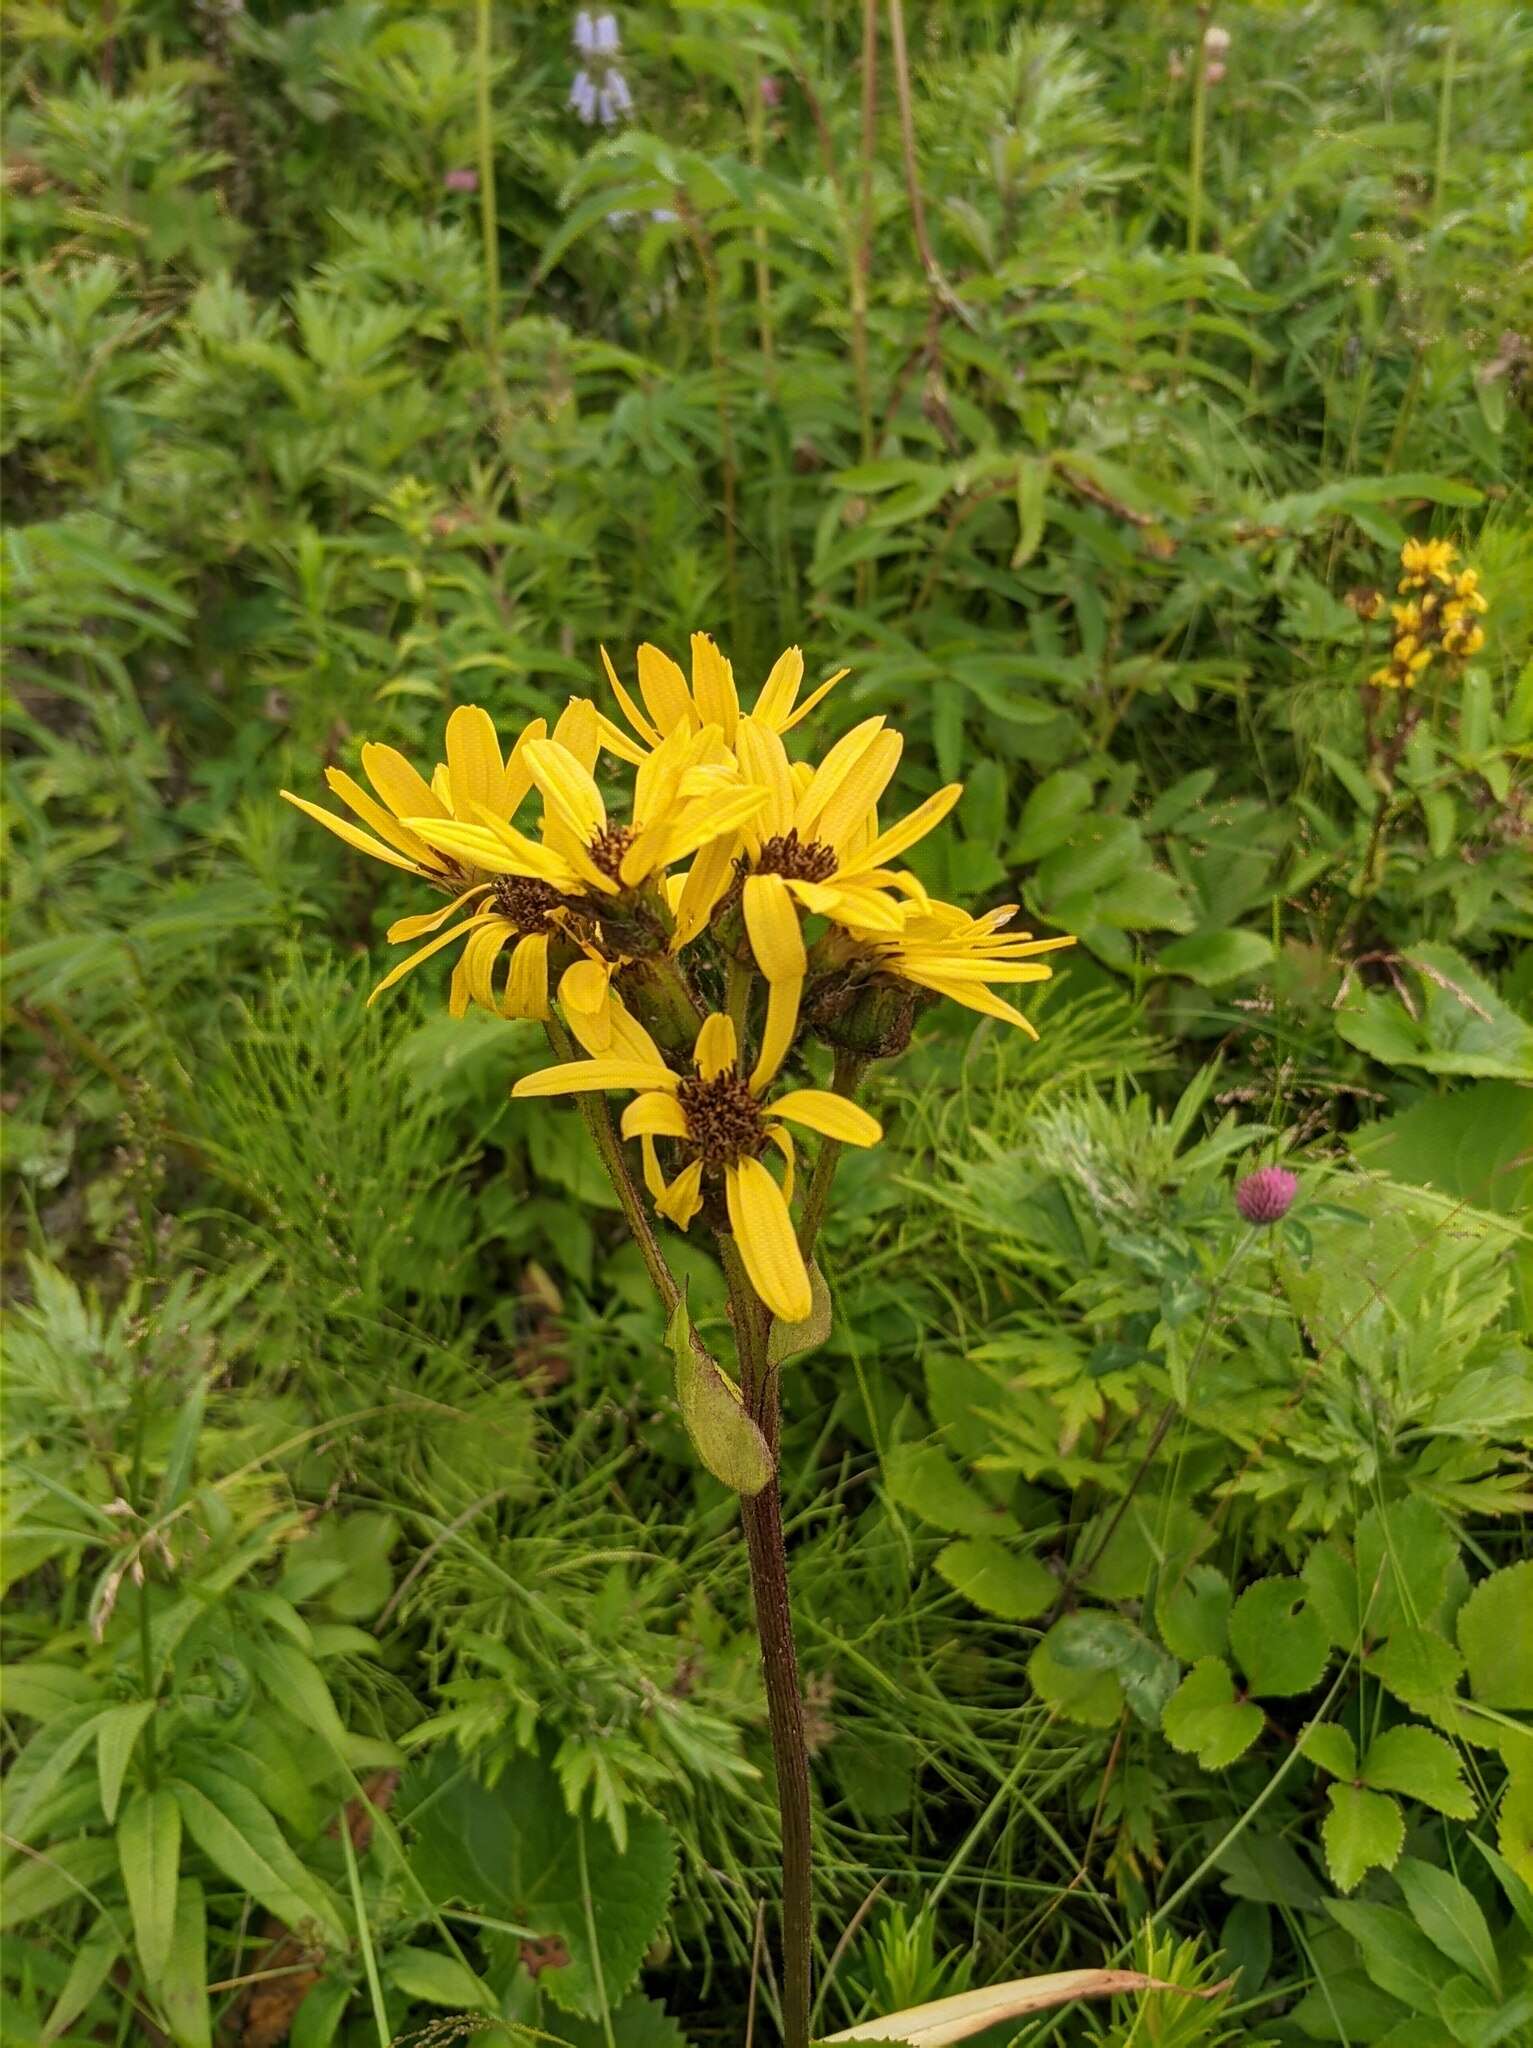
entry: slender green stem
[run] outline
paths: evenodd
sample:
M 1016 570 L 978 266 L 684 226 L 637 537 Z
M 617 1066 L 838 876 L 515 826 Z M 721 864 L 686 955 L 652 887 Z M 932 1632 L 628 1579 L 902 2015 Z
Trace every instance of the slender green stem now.
M 1194 70 L 1194 91 L 1190 156 L 1186 254 L 1194 258 L 1199 252 L 1202 224 L 1207 105 L 1207 74 L 1208 62 L 1200 36 L 1193 58 Z
M 723 488 L 725 575 L 733 638 L 737 645 L 741 636 L 736 527 L 737 467 L 721 320 L 718 268 L 712 237 L 700 217 L 682 200 L 679 208 L 692 234 L 704 276 L 706 322 L 720 437 L 720 458 Z
M 812 1950 L 812 1821 L 808 1756 L 789 1591 L 778 1472 L 780 1428 L 777 1375 L 765 1358 L 769 1317 L 752 1289 L 733 1238 L 721 1233 L 718 1242 L 728 1284 L 745 1407 L 761 1429 L 772 1455 L 773 1471 L 765 1487 L 753 1497 L 742 1497 L 742 1510 L 765 1685 L 777 1787 L 782 1843 L 782 1894 L 783 2048 L 809 2048 Z
M 878 0 L 863 0 L 861 167 L 857 223 L 852 227 L 849 205 L 844 209 L 847 221 L 848 273 L 854 377 L 858 408 L 861 460 L 866 464 L 874 459 L 874 435 L 868 337 L 868 306 L 873 234 L 873 177 L 876 152 L 878 65 Z M 856 590 L 859 607 L 867 604 L 873 594 L 876 564 L 869 557 L 856 564 Z
M 343 1806 L 338 1817 L 338 1830 L 347 1872 L 348 1883 L 357 1929 L 379 2048 L 390 2048 L 393 2032 L 385 1999 L 361 1885 L 358 1865 L 347 1814 Z
M 799 1232 L 799 1249 L 806 1263 L 811 1259 L 823 1221 L 834 1176 L 843 1148 L 841 1141 L 826 1137 L 821 1142 L 812 1176 L 805 1196 Z M 840 1049 L 836 1055 L 831 1086 L 835 1093 L 853 1100 L 869 1061 L 866 1056 Z
M 491 98 L 492 45 L 491 30 L 491 0 L 477 0 L 476 54 L 477 154 L 485 288 L 485 349 L 487 369 L 499 420 L 503 423 L 510 411 L 501 357 L 500 281 L 498 247 L 498 228 Z
M 584 1121 L 615 1190 L 651 1280 L 668 1314 L 675 1310 L 682 1294 L 667 1262 L 645 1205 L 634 1183 L 604 1097 L 584 1091 L 577 1097 Z M 559 1059 L 567 1061 L 574 1057 L 574 1045 L 561 1023 L 550 1014 L 545 1026 L 550 1043 Z
M 144 1698 L 152 1701 L 156 1695 L 152 1643 L 150 1597 L 150 1550 L 146 1540 L 138 1551 L 137 1626 L 141 1684 Z M 130 1469 L 130 1495 L 136 1507 L 143 1500 L 143 1463 L 147 1421 L 147 1399 L 143 1378 L 135 1371 L 133 1390 L 134 1435 Z M 152 1792 L 158 1784 L 158 1755 L 154 1716 L 150 1714 L 144 1729 L 144 1763 L 146 1784 Z M 149 1520 L 149 1505 L 145 1501 L 141 1510 L 146 1527 Z
M 1434 226 L 1440 221 L 1443 209 L 1450 154 L 1452 105 L 1456 64 L 1456 29 L 1450 25 L 1447 30 L 1444 46 L 1442 78 L 1439 99 L 1436 144 L 1432 216 Z

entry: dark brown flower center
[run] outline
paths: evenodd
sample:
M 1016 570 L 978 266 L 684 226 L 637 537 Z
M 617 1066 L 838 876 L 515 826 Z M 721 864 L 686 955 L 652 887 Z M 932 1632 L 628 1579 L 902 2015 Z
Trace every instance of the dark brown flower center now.
M 620 869 L 623 857 L 637 835 L 633 827 L 616 825 L 605 827 L 589 844 L 588 851 L 592 860 L 602 873 L 615 881 L 621 881 Z
M 818 841 L 800 842 L 796 828 L 764 842 L 754 861 L 754 872 L 775 873 L 787 878 L 811 882 L 824 882 L 833 875 L 837 866 L 837 856 L 832 848 Z
M 710 1080 L 688 1076 L 678 1084 L 677 1097 L 687 1121 L 688 1135 L 708 1165 L 729 1165 L 744 1157 L 755 1157 L 765 1141 L 765 1128 L 760 1108 L 746 1083 L 732 1067 Z
M 495 875 L 490 882 L 490 900 L 495 910 L 512 922 L 521 933 L 540 933 L 550 930 L 550 913 L 563 905 L 565 900 L 559 891 L 547 882 L 533 878 L 510 875 Z

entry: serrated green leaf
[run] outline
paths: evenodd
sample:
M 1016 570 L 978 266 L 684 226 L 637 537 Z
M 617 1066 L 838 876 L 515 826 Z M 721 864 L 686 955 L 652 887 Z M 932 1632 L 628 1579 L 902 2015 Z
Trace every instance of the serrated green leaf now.
M 1151 1728 L 1158 1725 L 1163 1707 L 1177 1686 L 1177 1663 L 1132 1624 L 1119 1615 L 1093 1610 L 1083 1610 L 1063 1617 L 1049 1633 L 1050 1649 L 1056 1664 L 1063 1670 L 1110 1672 L 1118 1679 L 1130 1709 Z
M 1263 1696 L 1289 1696 L 1310 1690 L 1321 1679 L 1330 1657 L 1329 1635 L 1319 1615 L 1311 1610 L 1304 1585 L 1297 1579 L 1284 1577 L 1256 1581 L 1236 1602 L 1229 1617 L 1229 1643 L 1253 1693 Z
M 969 1482 L 938 1443 L 922 1442 L 897 1445 L 885 1456 L 884 1477 L 892 1499 L 931 1527 L 953 1535 L 979 1535 L 1016 1530 L 1013 1518 Z
M 1423 1711 L 1432 1703 L 1454 1695 L 1465 1664 L 1448 1640 L 1433 1629 L 1401 1626 L 1367 1655 L 1366 1669 L 1380 1684 L 1404 1702 Z
M 1194 1565 L 1183 1575 L 1162 1581 L 1157 1598 L 1157 1621 L 1165 1646 L 1185 1663 L 1223 1655 L 1228 1645 L 1228 1618 L 1232 1602 L 1231 1588 L 1223 1572 L 1212 1566 Z
M 1363 1756 L 1360 1775 L 1365 1784 L 1377 1790 L 1402 1793 L 1455 1818 L 1468 1819 L 1474 1816 L 1475 1803 L 1464 1781 L 1458 1755 L 1445 1737 L 1418 1724 L 1403 1724 L 1378 1734 Z
M 1054 1654 L 1052 1629 L 1035 1647 L 1028 1660 L 1028 1678 L 1039 1698 L 1055 1707 L 1069 1719 L 1093 1727 L 1110 1727 L 1121 1715 L 1125 1701 L 1118 1673 L 1063 1665 Z
M 1196 1756 L 1203 1770 L 1223 1769 L 1241 1757 L 1258 1737 L 1264 1723 L 1261 1709 L 1252 1702 L 1237 1701 L 1231 1671 L 1221 1659 L 1209 1656 L 1196 1663 L 1167 1702 L 1162 1713 L 1162 1729 L 1174 1749 Z
M 936 1568 L 949 1584 L 986 1612 L 1006 1621 L 1030 1620 L 1047 1609 L 1059 1595 L 1059 1582 L 1037 1559 L 990 1537 L 960 1539 L 946 1545 L 936 1558 Z
M 1305 1729 L 1299 1745 L 1302 1752 L 1308 1759 L 1333 1777 L 1351 1781 L 1357 1777 L 1357 1755 L 1355 1745 L 1349 1733 L 1337 1723 L 1314 1723 Z
M 1483 1704 L 1512 1711 L 1533 1711 L 1533 1599 L 1533 1560 L 1522 1560 L 1493 1574 L 1475 1587 L 1457 1616 L 1458 1641 L 1466 1662 L 1471 1693 Z
M 148 1983 L 157 1988 L 169 1960 L 174 1930 L 182 1817 L 175 1794 L 163 1785 L 154 1791 L 142 1790 L 127 1803 L 117 1827 L 116 1842 L 140 1960 Z
M 1343 1893 L 1352 1891 L 1371 1867 L 1391 1868 L 1398 1857 L 1404 1841 L 1404 1819 L 1396 1802 L 1385 1794 L 1360 1787 L 1336 1783 L 1328 1788 L 1330 1808 L 1322 1827 L 1322 1841 L 1331 1878 Z

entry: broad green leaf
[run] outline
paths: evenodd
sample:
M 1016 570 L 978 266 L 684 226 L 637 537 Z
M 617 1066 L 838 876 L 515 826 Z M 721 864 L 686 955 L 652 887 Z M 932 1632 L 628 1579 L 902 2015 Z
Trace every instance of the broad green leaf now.
M 292 1927 L 313 1918 L 329 1937 L 342 1944 L 347 1938 L 344 1918 L 328 1889 L 305 1868 L 266 1805 L 240 1782 L 210 1767 L 187 1767 L 174 1789 L 187 1830 L 217 1869 L 275 1916 Z
M 758 1424 L 745 1412 L 738 1390 L 695 1340 L 684 1298 L 674 1310 L 666 1332 L 675 1365 L 677 1395 L 683 1421 L 702 1465 L 731 1490 L 750 1497 L 761 1491 L 772 1475 L 771 1455 Z
M 1437 1866 L 1409 1856 L 1401 1858 L 1393 1873 L 1405 1897 L 1408 1910 L 1421 1932 L 1449 1959 L 1473 1975 L 1498 1998 L 1501 1990 L 1500 1970 L 1493 1937 L 1480 1904 L 1458 1878 Z
M 97 1681 L 88 1671 L 39 1659 L 18 1661 L 0 1667 L 0 1703 L 8 1714 L 46 1722 L 69 1709 L 94 1705 L 99 1696 Z
M 1257 973 L 1271 965 L 1274 957 L 1272 942 L 1268 936 L 1246 929 L 1207 932 L 1175 940 L 1160 950 L 1154 963 L 1160 972 L 1179 975 L 1205 987 L 1219 987 Z
M 613 2048 L 688 2048 L 688 2043 L 676 2021 L 669 2017 L 662 2006 L 636 1992 L 623 2001 L 610 2015 L 610 2040 Z M 592 2021 L 560 2017 L 557 2030 L 560 2040 L 572 2048 L 608 2048 L 609 2039 L 607 2020 Z
M 1162 1710 L 1177 1686 L 1178 1668 L 1174 1661 L 1130 1622 L 1116 1614 L 1093 1610 L 1082 1610 L 1062 1618 L 1048 1634 L 1052 1657 L 1060 1669 L 1111 1673 L 1118 1678 L 1129 1706 L 1147 1726 L 1158 1727 Z
M 321 1736 L 338 1757 L 345 1757 L 348 1737 L 325 1680 L 313 1661 L 291 1641 L 275 1640 L 259 1645 L 254 1654 L 255 1666 L 268 1692 L 292 1715 Z
M 939 1444 L 928 1442 L 897 1444 L 884 1460 L 885 1481 L 892 1499 L 935 1529 L 954 1535 L 981 1535 L 1015 1527 L 1007 1511 L 996 1506 L 964 1477 Z
M 472 1971 L 456 1958 L 442 1952 L 407 1946 L 391 1952 L 388 1962 L 388 1973 L 391 1980 L 407 1997 L 458 2010 L 494 2009 L 494 2000 Z
M 1453 1695 L 1464 1670 L 1464 1661 L 1447 1640 L 1434 1629 L 1403 1626 L 1396 1628 L 1386 1640 L 1368 1653 L 1366 1669 L 1378 1682 L 1397 1697 L 1421 1711 Z
M 1436 2007 L 1436 1991 L 1444 1976 L 1441 1955 L 1408 1915 L 1396 1908 L 1377 1904 L 1342 1900 L 1328 1902 L 1328 1912 L 1357 1941 L 1366 1972 L 1377 1985 L 1417 2013 L 1432 2013 Z
M 1533 1560 L 1524 1559 L 1493 1574 L 1474 1588 L 1457 1617 L 1458 1640 L 1467 1665 L 1470 1691 L 1482 1704 L 1512 1711 L 1533 1711 Z
M 88 1931 L 75 1949 L 68 1972 L 44 2024 L 43 2037 L 49 2041 L 67 2032 L 96 1997 L 122 1950 L 124 1933 L 113 1918 L 103 1915 Z
M 97 1752 L 101 1803 L 108 1825 L 115 1821 L 123 1781 L 140 1733 L 157 1708 L 154 1701 L 144 1699 L 104 1711 L 97 1723 Z
M 1365 1600 L 1364 1633 L 1370 1640 L 1391 1634 L 1401 1627 L 1428 1623 L 1443 1602 L 1459 1551 L 1454 1534 L 1430 1501 L 1417 1497 L 1369 1510 L 1359 1518 L 1354 1540 L 1361 1591 Z
M 294 2017 L 287 2048 L 328 2048 L 335 2039 L 353 1994 L 353 1986 L 342 1977 L 326 1977 L 312 1987 L 305 1996 Z
M 132 1918 L 136 1945 L 147 1981 L 157 1989 L 169 1960 L 174 1929 L 182 1820 L 176 1797 L 169 1787 L 161 1786 L 154 1791 L 142 1790 L 127 1803 L 117 1827 L 117 1849 Z
M 1237 1760 L 1261 1734 L 1263 1713 L 1255 1703 L 1237 1700 L 1230 1670 L 1219 1657 L 1206 1657 L 1195 1664 L 1162 1709 L 1162 1729 L 1173 1748 L 1195 1756 L 1204 1770 L 1221 1770 Z
M 7 1932 L 62 1904 L 76 1906 L 91 1899 L 94 1890 L 118 1865 L 118 1850 L 111 1837 L 82 1835 L 50 1844 L 45 1855 L 18 1859 L 0 1888 L 0 1932 Z
M 492 1790 L 483 1786 L 454 1758 L 443 1751 L 402 1787 L 399 1813 L 416 1828 L 411 1868 L 437 1905 L 460 1901 L 489 1916 L 562 1939 L 571 1957 L 567 1965 L 543 1973 L 539 1983 L 560 2007 L 593 2018 L 632 1987 L 646 1951 L 665 1919 L 677 1858 L 671 1833 L 655 1815 L 640 1808 L 630 1811 L 627 1848 L 619 1852 L 603 1825 L 571 1818 L 553 1772 L 536 1755 L 519 1755 L 502 1772 Z
M 1229 1643 L 1253 1693 L 1264 1696 L 1288 1696 L 1309 1691 L 1321 1678 L 1329 1660 L 1330 1648 L 1327 1631 L 1318 1615 L 1311 1610 L 1304 1585 L 1295 1578 L 1270 1578 L 1257 1581 L 1236 1601 L 1229 1618 Z
M 1322 1825 L 1322 1841 L 1330 1874 L 1341 1892 L 1352 1892 L 1371 1867 L 1391 1868 L 1398 1857 L 1404 1841 L 1404 1820 L 1397 1802 L 1382 1793 L 1347 1784 L 1332 1784 L 1328 1789 L 1329 1811 Z
M 1029 1681 L 1040 1698 L 1059 1709 L 1070 1720 L 1094 1727 L 1109 1727 L 1118 1719 L 1124 1708 L 1124 1689 L 1116 1672 L 1062 1664 L 1055 1654 L 1052 1629 L 1033 1649 L 1027 1667 Z
M 1182 1575 L 1162 1580 L 1157 1597 L 1156 1617 L 1162 1640 L 1173 1654 L 1187 1663 L 1222 1655 L 1228 1646 L 1228 1621 L 1232 1597 L 1229 1583 L 1223 1572 L 1212 1566 L 1194 1565 Z
M 1502 1000 L 1490 982 L 1451 946 L 1422 941 L 1400 955 L 1405 966 L 1414 970 L 1416 1013 L 1413 1017 L 1395 990 L 1368 992 L 1357 983 L 1335 1016 L 1340 1037 L 1385 1065 L 1524 1082 L 1533 1080 L 1533 1026 Z
M 156 1990 L 177 2048 L 208 2048 L 211 2041 L 211 2014 L 207 1992 L 206 1927 L 205 1903 L 201 1882 L 191 1878 L 181 1880 L 175 1895 L 174 1929 L 169 1961 Z
M 1024 805 L 1019 829 L 1008 856 L 1015 863 L 1035 862 L 1067 842 L 1077 823 L 1092 802 L 1093 783 L 1086 775 L 1075 769 L 1060 769 L 1045 777 L 1030 793 Z
M 959 1539 L 946 1545 L 936 1558 L 936 1568 L 949 1584 L 983 1610 L 1005 1621 L 1030 1620 L 1047 1609 L 1059 1596 L 1060 1582 L 1035 1558 L 988 1537 Z
M 1300 1744 L 1303 1755 L 1332 1776 L 1350 1781 L 1357 1777 L 1357 1752 L 1351 1735 L 1336 1723 L 1324 1722 L 1310 1725 L 1304 1732 Z
M 1363 1756 L 1360 1773 L 1365 1784 L 1377 1790 L 1402 1793 L 1455 1818 L 1472 1819 L 1476 1804 L 1464 1781 L 1458 1754 L 1443 1736 L 1417 1724 L 1403 1724 L 1378 1734 Z

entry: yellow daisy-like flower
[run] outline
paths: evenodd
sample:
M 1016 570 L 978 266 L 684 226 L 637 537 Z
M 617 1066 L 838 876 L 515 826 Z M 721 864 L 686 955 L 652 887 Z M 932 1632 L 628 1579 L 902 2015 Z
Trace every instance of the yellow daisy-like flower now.
M 707 725 L 718 726 L 726 746 L 733 747 L 741 714 L 732 665 L 709 636 L 698 632 L 691 636 L 692 672 L 690 685 L 681 667 L 663 651 L 649 643 L 639 646 L 636 661 L 642 712 L 620 680 L 604 646 L 600 651 L 607 678 L 630 726 L 646 748 L 653 749 L 679 730 L 700 731 Z M 801 703 L 797 700 L 805 669 L 802 651 L 793 645 L 775 661 L 749 715 L 779 734 L 803 721 L 849 671 L 843 668 L 819 686 Z M 623 758 L 638 761 L 643 756 L 622 731 L 603 721 L 605 743 Z
M 870 939 L 868 948 L 880 971 L 1017 1026 L 1035 1040 L 1038 1032 L 1021 1012 L 994 992 L 993 984 L 1016 984 L 1048 980 L 1054 971 L 1037 957 L 1077 943 L 1071 935 L 1039 940 L 1026 931 L 1010 933 L 1003 930 L 1018 909 L 1015 905 L 999 907 L 975 918 L 958 907 L 932 899 L 923 911 L 912 911 L 899 935 Z
M 713 1013 L 700 1026 L 693 1055 L 694 1074 L 678 1076 L 643 1029 L 615 1000 L 612 1046 L 607 1054 L 554 1066 L 518 1080 L 511 1093 L 518 1099 L 615 1089 L 636 1095 L 622 1115 L 622 1135 L 644 1143 L 646 1179 L 659 1211 L 685 1231 L 703 1204 L 706 1177 L 722 1178 L 728 1222 L 752 1286 L 772 1313 L 787 1322 L 804 1321 L 813 1305 L 810 1282 L 788 1209 L 793 1193 L 794 1149 L 787 1122 L 842 1142 L 868 1147 L 883 1135 L 877 1120 L 843 1096 L 817 1089 L 793 1089 L 768 1102 L 762 1099 L 776 1072 L 759 1064 L 748 1080 L 739 1072 L 736 1030 L 728 1016 Z M 673 1141 L 691 1157 L 668 1185 L 661 1174 L 653 1143 L 657 1138 Z M 760 1156 L 770 1144 L 781 1152 L 787 1169 L 780 1188 Z
M 453 976 L 452 1013 L 461 1015 L 471 997 L 497 1008 L 488 986 L 488 965 L 510 936 L 543 934 L 545 910 L 524 893 L 513 902 L 495 878 L 469 859 L 429 844 L 420 827 L 488 813 L 509 820 L 534 784 L 526 749 L 546 738 L 546 723 L 538 718 L 522 731 L 504 761 L 493 720 L 480 706 L 460 706 L 451 714 L 446 727 L 446 762 L 438 764 L 429 783 L 397 749 L 374 742 L 362 746 L 362 766 L 376 797 L 338 767 L 325 770 L 329 786 L 370 832 L 285 789 L 281 796 L 358 850 L 423 879 L 453 898 L 439 910 L 401 919 L 388 929 L 389 943 L 403 943 L 434 932 L 438 935 L 390 972 L 371 993 L 369 1004 L 425 960 L 455 941 L 473 933 Z M 546 974 L 541 1005 L 535 999 L 534 955 L 529 955 L 507 994 L 516 1016 L 546 1015 Z M 471 902 L 479 906 L 466 920 L 443 932 L 440 927 Z M 487 954 L 483 941 L 499 929 L 500 944 Z
M 1398 586 L 1400 590 L 1423 587 L 1431 580 L 1446 582 L 1450 580 L 1452 566 L 1457 556 L 1457 547 L 1445 540 L 1407 540 L 1401 548 L 1401 565 L 1403 574 Z

